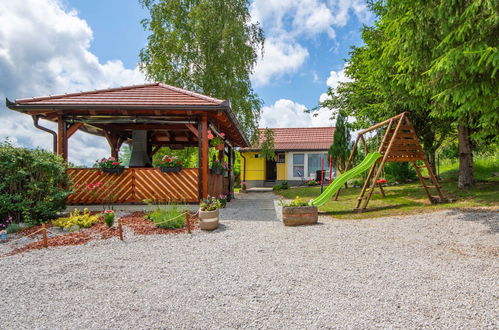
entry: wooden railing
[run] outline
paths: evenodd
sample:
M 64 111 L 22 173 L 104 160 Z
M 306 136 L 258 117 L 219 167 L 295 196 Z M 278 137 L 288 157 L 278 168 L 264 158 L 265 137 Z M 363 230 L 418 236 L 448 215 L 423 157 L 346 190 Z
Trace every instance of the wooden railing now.
M 149 200 L 155 202 L 198 202 L 199 197 L 198 188 L 198 168 L 183 169 L 177 173 L 163 173 L 157 168 L 135 168 L 125 169 L 122 174 L 114 174 L 104 173 L 97 169 L 85 169 L 73 168 L 67 170 L 73 185 L 73 192 L 67 199 L 67 204 L 91 204 L 136 203 L 144 203 L 144 200 Z

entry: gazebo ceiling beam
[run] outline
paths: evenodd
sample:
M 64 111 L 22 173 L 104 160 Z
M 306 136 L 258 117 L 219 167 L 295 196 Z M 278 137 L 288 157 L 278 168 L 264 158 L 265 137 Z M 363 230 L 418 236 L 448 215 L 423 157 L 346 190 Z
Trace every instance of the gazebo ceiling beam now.
M 146 118 L 142 118 L 144 117 L 138 118 L 80 118 L 70 117 L 66 120 L 71 123 L 75 123 L 80 122 L 88 124 L 183 124 L 183 125 L 196 123 L 195 121 L 177 120 L 178 121 L 173 120 L 169 120 Z

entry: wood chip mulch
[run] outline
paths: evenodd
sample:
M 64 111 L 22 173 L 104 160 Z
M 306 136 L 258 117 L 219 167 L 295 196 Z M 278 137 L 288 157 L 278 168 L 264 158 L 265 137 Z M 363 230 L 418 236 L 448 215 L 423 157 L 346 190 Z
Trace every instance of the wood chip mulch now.
M 150 220 L 144 218 L 144 212 L 134 212 L 121 218 L 122 224 L 131 229 L 135 234 L 142 235 L 169 234 L 173 234 L 184 233 L 187 231 L 186 227 L 177 229 L 165 229 L 156 227 L 154 223 Z M 197 219 L 191 212 L 190 217 L 191 232 L 199 228 Z
M 77 232 L 64 234 L 56 236 L 48 237 L 48 247 L 62 246 L 79 245 L 85 244 L 91 240 L 102 239 L 107 239 L 120 235 L 117 227 L 108 228 L 101 217 L 98 222 L 91 227 Z M 133 231 L 134 234 L 141 235 L 170 234 L 187 233 L 187 228 L 169 229 L 158 228 L 149 220 L 144 218 L 144 212 L 135 212 L 121 218 L 122 224 Z M 32 250 L 44 248 L 43 242 L 41 238 L 41 233 L 37 233 L 39 240 L 14 249 L 3 256 L 9 256 Z M 27 236 L 41 229 L 42 225 L 37 225 L 17 232 L 22 236 Z M 191 213 L 190 222 L 192 231 L 198 229 L 199 225 L 196 217 Z M 46 227 L 49 232 L 53 224 L 47 223 Z

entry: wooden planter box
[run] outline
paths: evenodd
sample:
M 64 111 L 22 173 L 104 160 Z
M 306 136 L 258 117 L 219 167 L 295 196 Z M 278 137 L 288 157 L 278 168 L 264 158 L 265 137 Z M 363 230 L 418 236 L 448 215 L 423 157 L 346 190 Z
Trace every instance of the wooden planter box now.
M 180 166 L 174 167 L 170 167 L 162 166 L 161 168 L 160 166 L 160 171 L 164 173 L 176 173 L 181 171 L 182 169 L 182 167 Z
M 299 207 L 283 207 L 282 212 L 283 222 L 285 226 L 294 226 L 305 225 L 316 224 L 318 220 L 318 208 L 315 206 L 301 206 Z
M 219 168 L 212 168 L 210 169 L 212 174 L 220 175 L 223 174 L 224 170 Z
M 119 167 L 117 168 L 101 168 L 102 172 L 106 173 L 121 174 L 124 172 L 124 167 Z

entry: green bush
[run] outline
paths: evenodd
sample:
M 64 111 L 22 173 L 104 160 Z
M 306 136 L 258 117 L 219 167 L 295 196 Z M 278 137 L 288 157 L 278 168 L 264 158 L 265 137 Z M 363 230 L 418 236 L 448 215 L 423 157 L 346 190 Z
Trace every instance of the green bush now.
M 66 165 L 62 160 L 52 153 L 38 149 L 31 149 L 14 147 L 8 141 L 0 143 L 0 188 L 0 222 L 12 216 L 14 223 L 23 221 L 31 224 L 35 224 L 55 218 L 57 212 L 65 209 L 65 199 L 70 193 L 65 187 L 69 187 L 69 181 L 66 171 Z
M 273 191 L 276 191 L 289 189 L 289 186 L 287 181 L 284 181 L 280 184 L 276 185 L 275 184 L 272 188 Z
M 396 181 L 400 183 L 406 182 L 417 179 L 417 175 L 413 167 L 406 163 L 394 162 L 390 162 L 385 164 L 384 169 L 385 174 L 385 178 L 388 182 L 392 183 Z
M 150 220 L 153 221 L 158 228 L 171 229 L 181 228 L 185 226 L 185 216 L 183 216 L 185 209 L 180 205 L 171 203 L 166 206 L 168 207 L 159 207 L 155 210 L 147 214 L 145 217 Z

